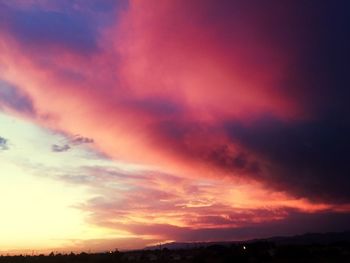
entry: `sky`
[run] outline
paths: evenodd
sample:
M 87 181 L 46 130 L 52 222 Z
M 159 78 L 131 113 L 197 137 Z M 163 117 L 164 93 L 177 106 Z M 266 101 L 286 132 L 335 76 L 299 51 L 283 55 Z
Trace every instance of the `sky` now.
M 0 253 L 47 253 L 51 251 L 105 251 L 113 249 L 134 249 L 165 242 L 242 240 L 282 235 L 349 230 L 350 212 L 350 123 L 349 90 L 350 3 L 345 1 L 235 0 L 0 0 Z

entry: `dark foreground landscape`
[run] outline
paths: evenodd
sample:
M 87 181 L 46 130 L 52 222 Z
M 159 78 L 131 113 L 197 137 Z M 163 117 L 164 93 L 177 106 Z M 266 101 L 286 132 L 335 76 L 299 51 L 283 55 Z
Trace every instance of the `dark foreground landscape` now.
M 123 252 L 116 250 L 112 252 L 98 253 L 89 254 L 85 253 L 76 254 L 72 253 L 68 254 L 57 254 L 29 256 L 0 256 L 0 262 L 13 263 L 17 262 L 38 263 L 43 263 L 48 262 L 52 263 L 91 262 L 140 262 L 187 262 L 189 263 L 232 262 L 315 262 L 320 263 L 327 262 L 339 262 L 350 263 L 350 248 L 349 233 L 323 235 L 317 234 L 311 234 L 287 238 L 272 238 L 264 240 L 250 241 L 242 243 L 232 242 L 210 243 L 173 243 L 165 245 L 161 247 L 153 247 L 143 250 Z

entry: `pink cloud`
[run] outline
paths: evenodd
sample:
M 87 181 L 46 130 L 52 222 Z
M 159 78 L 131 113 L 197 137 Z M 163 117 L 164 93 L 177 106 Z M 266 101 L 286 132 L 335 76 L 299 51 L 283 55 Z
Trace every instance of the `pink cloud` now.
M 252 225 L 278 221 L 288 218 L 291 208 L 307 213 L 336 210 L 343 205 L 333 205 L 334 198 L 309 199 L 311 195 L 306 187 L 293 181 L 299 178 L 290 176 L 280 164 L 300 159 L 289 155 L 284 146 L 285 137 L 279 145 L 273 144 L 274 138 L 279 138 L 279 131 L 289 131 L 298 124 L 315 119 L 308 103 L 298 97 L 303 94 L 297 86 L 287 90 L 285 83 L 295 62 L 294 56 L 299 54 L 299 43 L 289 43 L 271 23 L 270 15 L 276 15 L 283 22 L 294 21 L 290 14 L 287 18 L 278 16 L 279 5 L 260 8 L 238 3 L 234 6 L 227 1 L 218 5 L 213 1 L 150 1 L 131 1 L 128 9 L 118 13 L 118 23 L 94 30 L 84 27 L 84 38 L 65 37 L 66 24 L 58 24 L 62 31 L 51 34 L 16 36 L 16 28 L 0 28 L 0 70 L 0 78 L 16 85 L 30 97 L 37 114 L 32 120 L 42 125 L 63 131 L 69 134 L 81 134 L 94 140 L 94 147 L 114 159 L 151 166 L 153 171 L 136 174 L 122 173 L 107 169 L 88 168 L 88 177 L 62 177 L 61 180 L 87 185 L 100 196 L 83 204 L 79 208 L 92 212 L 91 223 L 126 230 L 133 234 L 155 238 L 182 239 L 186 232 L 203 228 L 222 233 L 222 228 L 244 228 Z M 109 186 L 120 180 L 126 186 L 117 193 Z M 304 152 L 305 148 L 296 148 L 295 153 Z M 307 183 L 316 179 L 305 176 Z M 72 18 L 79 26 L 81 21 Z M 243 11 L 232 14 L 236 9 Z M 87 39 L 86 45 L 79 44 Z M 274 121 L 271 125 L 265 119 Z M 263 130 L 267 133 L 259 137 Z M 318 195 L 324 192 L 322 187 Z

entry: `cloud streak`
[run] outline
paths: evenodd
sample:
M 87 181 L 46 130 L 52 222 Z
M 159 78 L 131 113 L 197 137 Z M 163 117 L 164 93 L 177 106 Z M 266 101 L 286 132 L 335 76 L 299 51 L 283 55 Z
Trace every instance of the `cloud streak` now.
M 94 143 L 94 140 L 91 138 L 84 137 L 79 135 L 75 135 L 73 136 L 72 136 L 66 140 L 66 143 L 60 145 L 56 144 L 53 144 L 51 147 L 52 151 L 55 152 L 64 152 L 69 151 L 73 147 L 78 146 L 84 144 L 89 144 Z
M 6 108 L 23 114 L 32 115 L 34 116 L 36 112 L 35 111 L 33 103 L 30 97 L 23 92 L 18 88 L 5 81 L 0 80 L 0 109 L 2 108 Z
M 9 149 L 8 144 L 8 140 L 2 137 L 0 137 L 0 150 L 7 150 Z

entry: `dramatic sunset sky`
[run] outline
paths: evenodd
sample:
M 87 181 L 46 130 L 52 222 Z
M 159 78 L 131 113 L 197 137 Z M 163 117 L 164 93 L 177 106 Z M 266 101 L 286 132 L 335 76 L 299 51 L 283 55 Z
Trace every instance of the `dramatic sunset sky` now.
M 116 248 L 129 249 L 170 241 L 199 241 L 236 240 L 313 232 L 341 231 L 349 229 L 350 215 L 350 51 L 350 1 L 233 0 L 0 0 L 0 254 L 60 251 L 102 251 Z

